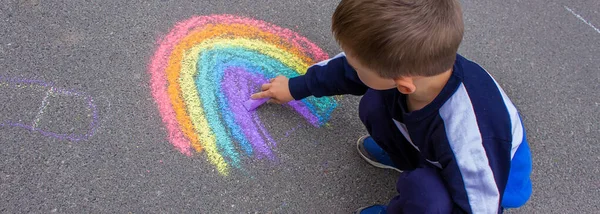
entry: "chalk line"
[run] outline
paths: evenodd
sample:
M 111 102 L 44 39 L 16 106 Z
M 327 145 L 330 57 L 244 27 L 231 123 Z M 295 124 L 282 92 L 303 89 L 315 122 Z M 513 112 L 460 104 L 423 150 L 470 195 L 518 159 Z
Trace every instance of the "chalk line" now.
M 47 100 L 50 95 L 54 89 L 54 87 L 52 87 L 48 90 L 47 90 L 46 94 L 42 101 L 42 103 L 39 109 L 38 113 L 37 113 L 32 126 L 32 129 L 35 130 L 38 124 L 40 119 L 43 114 L 45 109 L 48 105 L 48 101 Z
M 0 84 L 4 84 L 7 86 L 16 86 L 22 84 L 34 86 L 49 87 L 51 88 L 46 93 L 41 106 L 32 125 L 25 124 L 11 121 L 0 121 L 0 127 L 6 126 L 13 127 L 17 127 L 37 132 L 47 137 L 52 137 L 61 140 L 79 141 L 86 140 L 95 134 L 98 124 L 98 111 L 96 106 L 92 97 L 85 94 L 85 93 L 54 87 L 52 83 L 47 83 L 43 81 L 11 78 L 0 76 Z M 86 101 L 88 105 L 87 110 L 91 112 L 87 115 L 90 117 L 90 123 L 86 134 L 65 133 L 60 133 L 37 128 L 40 119 L 48 105 L 48 97 L 53 94 L 64 95 L 76 98 L 80 98 Z
M 592 28 L 598 33 L 600 34 L 600 30 L 597 28 L 592 24 L 581 16 L 573 11 L 573 10 L 566 6 L 563 7 L 570 12 L 580 20 Z

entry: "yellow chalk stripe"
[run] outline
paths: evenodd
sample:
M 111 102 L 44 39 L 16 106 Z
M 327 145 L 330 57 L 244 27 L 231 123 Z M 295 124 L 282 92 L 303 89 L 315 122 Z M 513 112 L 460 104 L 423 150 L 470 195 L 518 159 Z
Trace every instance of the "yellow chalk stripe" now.
M 293 54 L 274 45 L 258 40 L 242 38 L 235 38 L 231 39 L 225 38 L 212 38 L 206 40 L 194 47 L 190 53 L 196 55 L 194 59 L 198 59 L 198 54 L 201 50 L 206 49 L 212 49 L 216 47 L 238 47 L 257 52 L 275 59 L 300 74 L 305 73 L 307 68 L 308 68 L 308 64 L 305 63 Z
M 180 84 L 183 94 L 183 98 L 186 104 L 187 110 L 191 119 L 194 129 L 198 132 L 210 163 L 214 165 L 221 174 L 227 174 L 228 165 L 218 151 L 215 137 L 211 130 L 207 120 L 205 116 L 194 79 L 197 71 L 196 66 L 198 59 L 197 50 L 190 50 L 186 52 L 184 60 L 182 62 L 182 67 L 181 71 Z M 195 54 L 189 54 L 191 53 L 197 53 Z

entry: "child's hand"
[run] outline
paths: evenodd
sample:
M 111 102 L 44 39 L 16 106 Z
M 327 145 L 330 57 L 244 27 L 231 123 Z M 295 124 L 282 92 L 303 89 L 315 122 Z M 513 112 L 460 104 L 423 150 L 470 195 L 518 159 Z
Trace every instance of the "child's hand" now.
M 263 84 L 261 87 L 261 92 L 256 93 L 251 96 L 252 99 L 271 98 L 270 101 L 279 104 L 284 104 L 294 99 L 291 94 L 289 88 L 289 79 L 284 76 L 278 76 L 270 80 L 270 83 Z

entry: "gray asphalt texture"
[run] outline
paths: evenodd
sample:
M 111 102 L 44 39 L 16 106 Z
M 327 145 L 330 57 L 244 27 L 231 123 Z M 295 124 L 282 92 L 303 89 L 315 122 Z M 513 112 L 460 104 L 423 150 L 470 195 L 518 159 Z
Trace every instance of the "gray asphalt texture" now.
M 44 81 L 58 88 L 76 91 L 93 98 L 97 108 L 99 128 L 86 140 L 77 141 L 48 137 L 38 132 L 6 124 L 0 127 L 0 213 L 127 213 L 268 213 L 349 213 L 358 207 L 376 203 L 385 203 L 396 194 L 394 188 L 398 173 L 373 168 L 360 159 L 354 148 L 355 139 L 366 133 L 357 117 L 358 97 L 344 96 L 332 117 L 329 128 L 311 128 L 298 116 L 288 109 L 278 106 L 260 107 L 259 112 L 278 141 L 277 154 L 278 162 L 245 160 L 245 171 L 235 170 L 227 177 L 220 176 L 202 153 L 189 158 L 176 151 L 166 138 L 167 133 L 150 92 L 147 65 L 156 48 L 156 41 L 170 31 L 174 24 L 193 16 L 228 13 L 263 20 L 295 31 L 315 42 L 332 56 L 340 51 L 330 33 L 330 17 L 338 1 L 279 1 L 269 0 L 247 1 L 173 1 L 75 1 L 3 0 L 0 6 L 0 77 Z M 565 8 L 569 8 L 596 27 L 600 27 L 600 1 L 591 0 L 566 3 L 556 0 L 531 0 L 485 1 L 463 0 L 466 34 L 460 53 L 477 62 L 493 74 L 521 111 L 533 153 L 533 196 L 525 206 L 509 213 L 598 213 L 600 209 L 600 145 L 600 64 L 600 34 Z M 53 131 L 81 134 L 88 128 L 84 120 L 89 114 L 83 97 L 53 95 L 37 127 L 46 129 L 59 128 Z M 35 120 L 47 88 L 19 88 L 0 86 L 0 120 L 27 123 Z

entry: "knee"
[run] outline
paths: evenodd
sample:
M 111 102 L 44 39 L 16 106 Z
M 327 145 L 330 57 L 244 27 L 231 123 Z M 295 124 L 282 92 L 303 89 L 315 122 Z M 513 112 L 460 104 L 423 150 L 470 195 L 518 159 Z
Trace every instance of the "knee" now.
M 440 175 L 435 169 L 429 168 L 419 168 L 412 171 L 404 172 L 397 184 L 397 189 L 400 195 L 391 201 L 389 207 L 393 210 L 399 211 L 405 213 L 450 213 L 453 207 L 453 204 L 447 188 L 446 188 Z
M 384 101 L 381 94 L 374 90 L 369 89 L 361 99 L 359 105 L 359 116 L 364 125 L 368 127 L 369 121 L 376 121 L 381 120 L 385 112 L 388 112 L 385 108 Z

